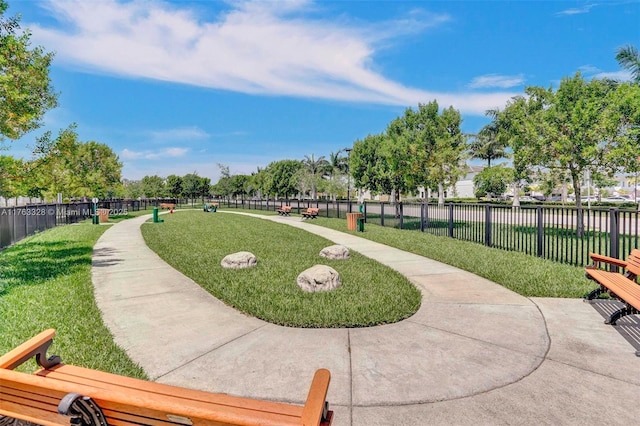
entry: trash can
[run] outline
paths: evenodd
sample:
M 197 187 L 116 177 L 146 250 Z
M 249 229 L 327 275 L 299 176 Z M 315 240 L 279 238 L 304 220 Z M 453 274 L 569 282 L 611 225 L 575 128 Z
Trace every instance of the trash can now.
M 356 221 L 356 219 L 362 217 L 362 213 L 347 213 L 347 229 L 352 231 L 356 231 L 357 226 Z
M 357 223 L 357 232 L 364 232 L 364 218 L 362 217 L 360 217 L 356 219 Z
M 96 210 L 98 211 L 97 212 L 99 217 L 99 221 L 100 223 L 104 223 L 108 222 L 109 216 L 109 209 L 101 208 Z

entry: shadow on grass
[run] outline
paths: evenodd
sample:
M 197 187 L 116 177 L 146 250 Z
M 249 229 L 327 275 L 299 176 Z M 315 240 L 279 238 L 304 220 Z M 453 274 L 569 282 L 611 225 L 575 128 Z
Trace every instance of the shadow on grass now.
M 28 285 L 37 285 L 57 277 L 74 273 L 80 268 L 91 264 L 92 247 L 88 245 L 80 245 L 75 241 L 64 241 L 29 242 L 17 245 L 3 252 L 0 258 L 0 277 L 2 281 L 0 285 L 0 295 L 4 294 L 12 288 Z

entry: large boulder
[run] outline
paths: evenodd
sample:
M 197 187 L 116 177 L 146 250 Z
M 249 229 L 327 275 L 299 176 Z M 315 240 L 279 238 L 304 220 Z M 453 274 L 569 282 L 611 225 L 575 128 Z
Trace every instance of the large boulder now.
M 250 252 L 242 251 L 225 256 L 220 263 L 223 268 L 234 269 L 239 269 L 251 267 L 256 266 L 257 262 L 256 256 Z
M 333 245 L 324 248 L 321 250 L 320 255 L 322 257 L 334 260 L 339 259 L 349 259 L 350 254 L 348 249 L 344 246 L 340 245 Z
M 297 278 L 297 285 L 304 291 L 310 292 L 327 291 L 333 290 L 341 286 L 341 282 L 338 272 L 332 268 L 326 265 L 316 265 L 299 274 Z

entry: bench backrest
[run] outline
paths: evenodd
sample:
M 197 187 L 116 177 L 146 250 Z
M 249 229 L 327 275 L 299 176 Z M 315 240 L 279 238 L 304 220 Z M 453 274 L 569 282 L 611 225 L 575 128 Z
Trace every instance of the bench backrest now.
M 318 213 L 319 211 L 319 209 L 317 208 L 307 208 L 307 213 Z
M 626 269 L 632 274 L 636 276 L 640 276 L 640 250 L 634 248 L 630 254 L 627 260 L 627 265 Z

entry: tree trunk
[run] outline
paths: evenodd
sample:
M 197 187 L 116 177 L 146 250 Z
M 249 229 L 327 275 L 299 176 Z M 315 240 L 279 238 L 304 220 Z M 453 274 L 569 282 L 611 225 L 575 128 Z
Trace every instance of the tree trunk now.
M 513 185 L 513 198 L 512 207 L 516 208 L 520 208 L 519 191 L 519 186 L 518 182 L 514 182 Z
M 440 206 L 444 205 L 444 188 L 442 183 L 438 183 L 438 205 Z
M 576 222 L 576 235 L 580 238 L 584 236 L 584 222 L 583 224 L 584 213 L 582 207 L 580 187 L 579 173 L 577 171 L 571 170 L 572 181 L 574 192 L 576 195 L 576 209 L 577 215 Z

